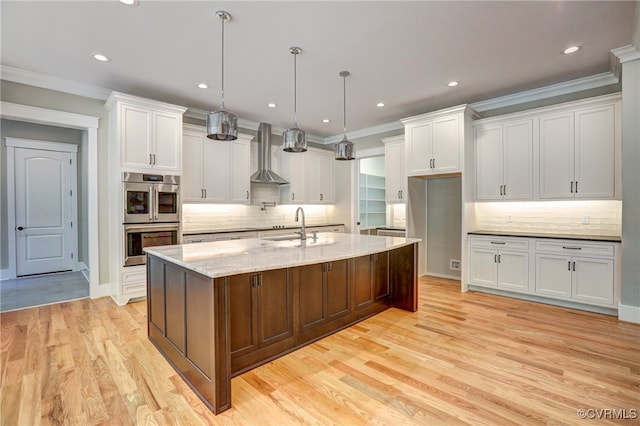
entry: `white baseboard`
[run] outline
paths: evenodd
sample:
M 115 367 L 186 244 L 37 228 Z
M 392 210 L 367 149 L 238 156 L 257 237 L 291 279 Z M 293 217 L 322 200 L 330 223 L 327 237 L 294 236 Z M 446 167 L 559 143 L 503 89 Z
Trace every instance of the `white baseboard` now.
M 453 276 L 444 274 L 430 273 L 426 273 L 425 276 L 431 276 L 439 278 L 449 279 L 454 280 L 461 281 L 461 277 Z
M 618 320 L 635 323 L 640 323 L 640 307 L 624 305 L 620 304 L 618 307 Z
M 1 270 L 0 271 L 0 281 L 5 280 L 7 280 L 11 278 L 10 275 L 10 270 L 8 269 L 3 269 Z

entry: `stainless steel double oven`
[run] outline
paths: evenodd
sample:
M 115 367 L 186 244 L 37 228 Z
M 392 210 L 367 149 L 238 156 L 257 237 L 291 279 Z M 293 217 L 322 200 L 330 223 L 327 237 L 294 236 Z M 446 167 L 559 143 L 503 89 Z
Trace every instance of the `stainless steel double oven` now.
M 124 253 L 123 266 L 142 265 L 146 263 L 146 256 L 143 249 L 147 247 L 178 244 L 180 213 L 180 207 L 179 176 L 154 174 L 123 172 L 124 214 L 123 218 L 124 240 Z

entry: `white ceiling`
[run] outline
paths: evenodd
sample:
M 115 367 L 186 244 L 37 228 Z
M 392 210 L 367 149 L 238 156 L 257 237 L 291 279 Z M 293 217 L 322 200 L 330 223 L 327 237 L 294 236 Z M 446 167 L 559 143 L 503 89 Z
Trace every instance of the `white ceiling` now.
M 351 131 L 446 107 L 483 100 L 610 71 L 610 50 L 631 44 L 637 2 L 589 1 L 483 2 L 442 1 L 270 2 L 161 1 L 141 0 L 137 7 L 128 7 L 116 1 L 1 1 L 1 65 L 203 110 L 217 109 L 220 101 L 220 23 L 214 15 L 217 10 L 227 10 L 232 16 L 225 29 L 225 108 L 246 120 L 271 122 L 275 127 L 289 128 L 293 123 L 293 57 L 288 50 L 290 46 L 300 46 L 304 52 L 298 56 L 298 121 L 301 128 L 322 137 L 342 133 L 343 102 L 341 69 L 352 72 L 347 79 L 347 127 Z M 96 51 L 111 57 L 111 62 L 100 63 L 90 57 Z M 574 55 L 561 54 L 571 44 L 583 48 Z M 452 79 L 461 82 L 457 88 L 446 87 Z M 195 86 L 205 81 L 210 87 L 204 91 Z M 276 102 L 278 108 L 266 108 L 268 102 Z M 386 103 L 385 108 L 376 108 L 377 101 Z M 323 118 L 332 119 L 328 125 L 321 122 Z

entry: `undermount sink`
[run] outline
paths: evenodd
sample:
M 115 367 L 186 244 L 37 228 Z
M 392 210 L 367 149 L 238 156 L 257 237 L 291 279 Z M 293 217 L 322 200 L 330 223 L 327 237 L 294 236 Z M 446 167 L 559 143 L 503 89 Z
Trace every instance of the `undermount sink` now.
M 274 241 L 283 241 L 296 240 L 300 240 L 300 235 L 298 234 L 285 234 L 287 235 L 282 235 L 262 237 L 261 239 L 263 240 Z M 311 236 L 307 234 L 307 238 L 311 238 Z

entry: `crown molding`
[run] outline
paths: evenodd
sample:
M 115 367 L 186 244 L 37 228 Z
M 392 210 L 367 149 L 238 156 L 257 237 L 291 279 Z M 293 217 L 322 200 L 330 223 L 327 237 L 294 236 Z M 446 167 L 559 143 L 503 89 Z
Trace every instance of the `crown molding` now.
M 620 63 L 624 63 L 630 61 L 640 59 L 640 51 L 635 47 L 631 45 L 627 45 L 616 49 L 611 50 L 612 54 L 619 59 Z
M 404 125 L 399 121 L 394 121 L 386 123 L 352 131 L 347 133 L 347 137 L 350 139 L 360 138 L 364 137 L 397 130 L 404 130 Z M 341 141 L 343 137 L 343 134 L 336 135 L 330 136 L 324 138 L 322 143 L 326 145 L 328 144 L 337 143 Z
M 596 88 L 609 85 L 616 84 L 619 82 L 619 78 L 611 72 L 607 72 L 552 85 L 495 98 L 470 104 L 473 109 L 480 112 L 521 104 L 538 100 Z
M 95 99 L 106 101 L 112 92 L 111 89 L 90 85 L 48 75 L 6 66 L 0 64 L 0 79 L 33 86 Z

